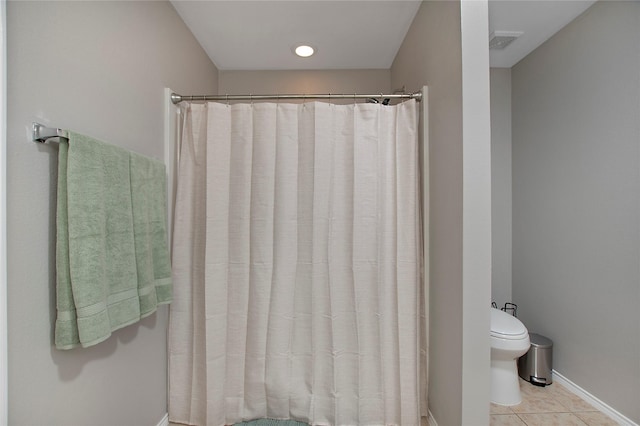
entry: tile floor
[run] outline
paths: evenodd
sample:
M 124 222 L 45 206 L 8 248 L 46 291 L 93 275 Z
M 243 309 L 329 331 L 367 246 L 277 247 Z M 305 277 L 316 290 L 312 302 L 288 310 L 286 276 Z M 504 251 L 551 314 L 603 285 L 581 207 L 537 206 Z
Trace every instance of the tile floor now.
M 557 383 L 544 387 L 538 387 L 520 379 L 520 384 L 523 400 L 519 405 L 508 407 L 491 404 L 491 426 L 600 426 L 615 426 L 619 424 Z
M 618 426 L 618 423 L 557 383 L 544 387 L 538 387 L 520 379 L 520 384 L 523 400 L 519 405 L 508 407 L 491 404 L 490 426 Z M 421 420 L 421 426 L 429 426 L 428 419 L 424 416 Z M 182 425 L 170 422 L 170 426 L 180 426 Z

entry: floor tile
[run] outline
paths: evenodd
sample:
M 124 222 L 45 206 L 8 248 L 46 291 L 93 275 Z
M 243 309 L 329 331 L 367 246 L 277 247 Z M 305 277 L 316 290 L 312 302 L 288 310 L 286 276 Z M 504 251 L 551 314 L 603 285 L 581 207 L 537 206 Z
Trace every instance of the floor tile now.
M 560 387 L 560 386 L 552 384 L 548 386 L 543 387 L 534 385 L 524 380 L 520 379 L 520 389 L 523 397 L 528 396 L 534 396 L 538 397 L 547 395 L 556 388 Z
M 512 411 L 517 414 L 524 413 L 560 413 L 569 411 L 567 408 L 554 399 L 546 397 L 525 397 L 521 404 L 511 407 Z
M 490 408 L 490 414 L 498 414 L 496 415 L 505 414 L 513 414 L 513 411 L 509 408 L 511 407 L 491 403 Z
M 585 426 L 586 424 L 582 420 L 572 413 L 539 413 L 537 414 L 519 414 L 519 417 L 524 421 L 527 426 Z
M 521 404 L 514 406 L 503 406 L 492 403 L 490 407 L 490 426 L 617 426 L 616 422 L 559 384 L 552 384 L 542 388 L 520 379 L 520 387 L 523 400 Z M 428 417 L 422 417 L 420 426 L 429 426 Z M 169 426 L 184 426 L 179 424 L 171 422 Z
M 513 414 L 505 414 L 501 415 L 490 415 L 490 426 L 527 426 L 517 415 Z
M 566 407 L 569 411 L 574 412 L 594 412 L 598 411 L 597 409 L 579 397 L 575 395 L 561 395 L 556 397 L 555 396 L 556 401 Z
M 597 411 L 597 409 L 578 396 L 562 386 L 552 384 L 544 389 L 548 391 L 548 395 L 559 402 L 566 407 L 572 412 Z
M 618 423 L 603 413 L 595 411 L 597 412 L 579 412 L 573 413 L 588 425 L 591 426 L 617 426 Z

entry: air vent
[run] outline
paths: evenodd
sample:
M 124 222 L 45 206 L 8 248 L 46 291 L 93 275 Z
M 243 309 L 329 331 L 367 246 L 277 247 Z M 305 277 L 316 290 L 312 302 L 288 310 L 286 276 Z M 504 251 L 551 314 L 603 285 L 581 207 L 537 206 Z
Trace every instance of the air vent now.
M 523 32 L 507 31 L 495 31 L 490 35 L 489 42 L 489 48 L 495 50 L 501 50 L 505 48 L 515 40 L 523 34 Z

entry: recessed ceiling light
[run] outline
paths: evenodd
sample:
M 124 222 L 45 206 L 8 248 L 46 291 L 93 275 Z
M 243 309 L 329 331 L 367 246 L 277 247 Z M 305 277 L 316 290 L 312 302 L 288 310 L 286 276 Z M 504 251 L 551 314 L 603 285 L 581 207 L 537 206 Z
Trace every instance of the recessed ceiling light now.
M 308 57 L 312 56 L 315 52 L 314 48 L 308 45 L 299 45 L 295 47 L 294 52 L 297 55 L 301 57 Z

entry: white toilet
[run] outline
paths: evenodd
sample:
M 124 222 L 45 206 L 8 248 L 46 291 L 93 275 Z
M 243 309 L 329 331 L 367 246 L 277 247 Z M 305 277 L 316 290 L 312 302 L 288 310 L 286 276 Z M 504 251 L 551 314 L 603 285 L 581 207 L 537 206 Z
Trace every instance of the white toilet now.
M 517 360 L 529 350 L 530 344 L 529 333 L 523 323 L 513 316 L 496 308 L 491 308 L 491 330 L 490 334 L 491 344 L 491 402 L 501 405 L 510 406 L 519 404 L 522 400 L 519 385 L 519 381 L 517 369 Z

